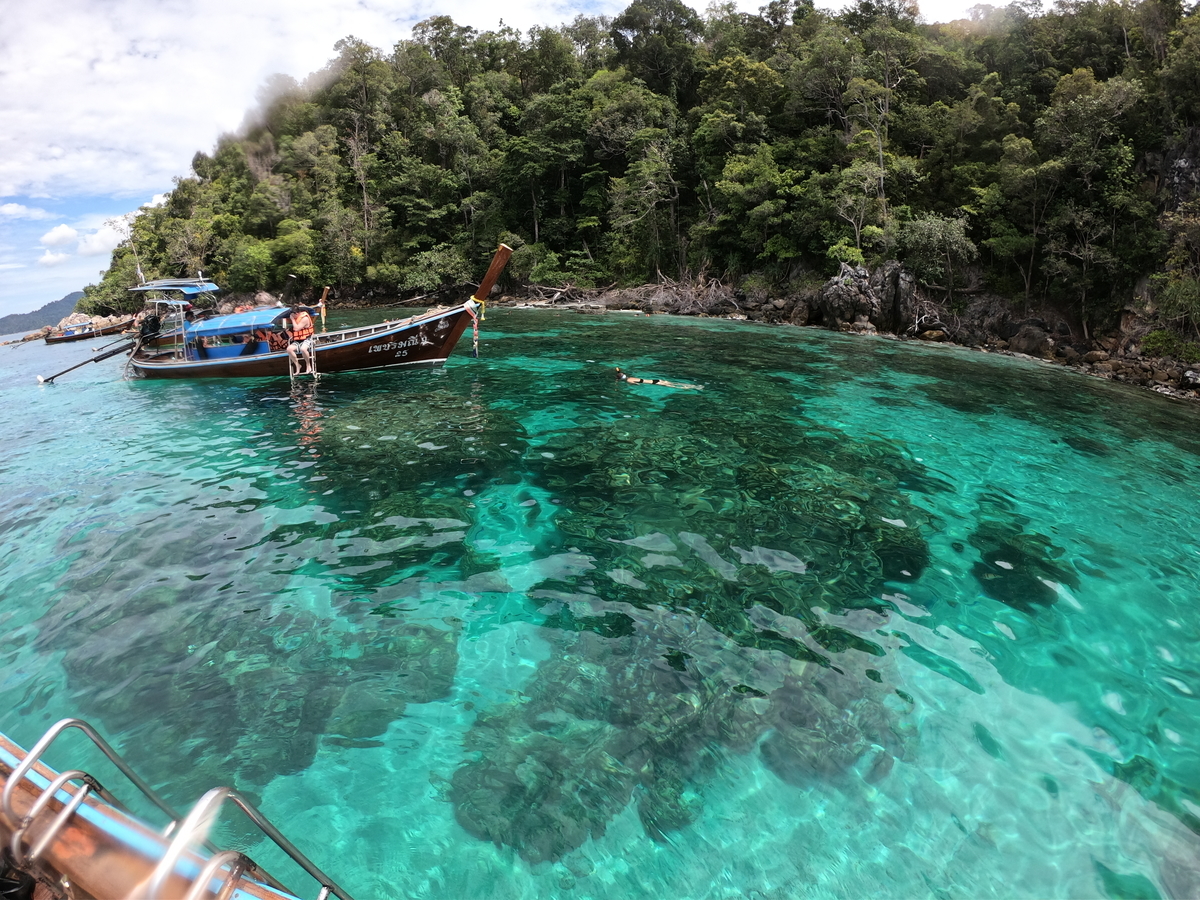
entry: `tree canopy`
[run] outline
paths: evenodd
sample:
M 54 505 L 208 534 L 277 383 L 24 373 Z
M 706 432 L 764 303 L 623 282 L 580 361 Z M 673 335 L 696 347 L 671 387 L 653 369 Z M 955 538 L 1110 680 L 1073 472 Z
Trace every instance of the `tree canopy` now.
M 163 205 L 142 210 L 100 284 L 86 289 L 90 308 L 127 308 L 139 261 L 147 277 L 203 273 L 234 290 L 278 289 L 287 283 L 422 291 L 468 279 L 502 239 L 520 249 L 508 278 L 586 286 L 680 277 L 695 272 L 779 282 L 834 272 L 838 263 L 901 257 L 923 278 L 953 291 L 969 270 L 997 292 L 1070 304 L 1084 320 L 1097 321 L 1117 308 L 1138 280 L 1153 273 L 1174 316 L 1200 321 L 1194 198 L 1177 194 L 1167 170 L 1200 142 L 1200 14 L 1173 0 L 1064 0 L 1047 13 L 1033 0 L 972 7 L 970 20 L 924 25 L 913 0 L 858 0 L 838 14 L 824 13 L 805 0 L 773 0 L 755 15 L 715 2 L 703 18 L 678 0 L 636 0 L 616 18 L 580 16 L 567 25 L 479 32 L 446 16 L 430 17 L 389 50 L 351 36 L 336 42 L 332 61 L 301 83 L 280 75 L 266 83 L 248 127 L 196 156 Z

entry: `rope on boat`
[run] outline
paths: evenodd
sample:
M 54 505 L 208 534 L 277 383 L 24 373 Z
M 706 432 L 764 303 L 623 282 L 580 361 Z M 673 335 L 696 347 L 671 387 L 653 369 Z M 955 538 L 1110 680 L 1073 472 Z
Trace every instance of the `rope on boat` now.
M 471 307 L 468 304 L 465 308 L 472 319 L 473 325 L 473 341 L 472 358 L 478 358 L 479 332 L 479 323 L 481 317 L 477 316 Z

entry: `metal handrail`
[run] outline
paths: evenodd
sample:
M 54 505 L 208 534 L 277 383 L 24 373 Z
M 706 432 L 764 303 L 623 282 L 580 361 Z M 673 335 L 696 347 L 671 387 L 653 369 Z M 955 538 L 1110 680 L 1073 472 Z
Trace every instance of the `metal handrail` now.
M 302 853 L 267 819 L 235 789 L 228 787 L 219 787 L 210 790 L 197 802 L 179 827 L 169 847 L 149 878 L 146 896 L 151 900 L 158 900 L 162 889 L 180 857 L 190 844 L 215 816 L 226 800 L 232 800 L 263 833 L 322 886 L 321 897 L 327 897 L 331 894 L 343 900 L 353 900 L 350 895 L 337 885 Z M 272 886 L 287 890 L 271 880 Z
M 227 850 L 213 856 L 203 868 L 183 900 L 203 900 L 212 879 L 222 867 L 229 865 L 229 870 L 214 900 L 227 900 L 238 880 L 254 864 L 239 851 Z
M 51 727 L 25 756 L 7 780 L 0 798 L 0 809 L 13 822 L 19 821 L 12 803 L 12 797 L 17 785 L 40 759 L 52 742 L 63 732 L 74 727 L 83 732 L 107 757 L 136 788 L 170 818 L 172 824 L 166 833 L 169 834 L 181 816 L 168 804 L 143 780 L 134 771 L 89 723 L 77 718 L 67 718 L 61 720 Z M 108 801 L 119 807 L 119 803 L 97 784 L 98 792 Z
M 289 890 L 260 868 L 248 857 L 234 851 L 219 851 L 204 837 L 208 826 L 226 800 L 232 800 L 258 828 L 320 885 L 319 900 L 333 896 L 345 900 L 353 899 L 304 855 L 268 820 L 235 789 L 227 787 L 215 788 L 206 793 L 184 818 L 160 797 L 120 756 L 88 722 L 75 718 L 66 718 L 53 725 L 16 766 L 6 780 L 0 798 L 0 812 L 15 825 L 11 843 L 13 859 L 23 866 L 36 861 L 46 850 L 63 827 L 93 791 L 116 808 L 125 809 L 95 778 L 80 770 L 69 770 L 54 777 L 36 799 L 25 816 L 17 816 L 12 798 L 17 786 L 26 777 L 58 736 L 70 728 L 81 730 L 129 780 L 171 820 L 163 834 L 172 841 L 148 879 L 145 894 L 139 888 L 133 900 L 158 897 L 182 855 L 194 840 L 200 840 L 213 854 L 203 867 L 187 896 L 188 900 L 203 898 L 208 885 L 222 867 L 229 866 L 229 872 L 218 892 L 218 900 L 228 897 L 239 879 L 247 875 L 285 893 Z M 83 781 L 27 854 L 22 851 L 23 835 L 60 791 L 73 780 Z
M 69 770 L 58 775 L 36 799 L 27 813 L 19 822 L 12 835 L 9 849 L 13 860 L 18 867 L 23 867 L 37 860 L 50 844 L 58 833 L 94 788 L 100 790 L 98 782 L 82 770 Z M 38 842 L 27 854 L 21 849 L 25 833 L 58 792 L 69 782 L 78 779 L 84 782 L 59 813 Z

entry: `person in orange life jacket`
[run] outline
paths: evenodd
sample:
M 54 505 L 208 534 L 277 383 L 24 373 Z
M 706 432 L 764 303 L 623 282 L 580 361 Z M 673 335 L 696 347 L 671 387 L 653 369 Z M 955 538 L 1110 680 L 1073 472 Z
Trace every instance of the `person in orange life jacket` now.
M 290 310 L 285 329 L 288 335 L 289 375 L 308 374 L 315 374 L 315 347 L 314 336 L 315 328 L 310 307 L 294 307 Z M 299 370 L 302 358 L 306 367 L 304 372 Z

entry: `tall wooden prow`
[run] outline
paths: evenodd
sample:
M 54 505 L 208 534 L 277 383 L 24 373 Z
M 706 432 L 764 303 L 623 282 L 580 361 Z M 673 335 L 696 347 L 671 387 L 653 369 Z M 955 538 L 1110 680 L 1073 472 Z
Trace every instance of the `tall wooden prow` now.
M 481 307 L 480 316 L 481 321 L 485 319 L 487 298 L 491 290 L 513 253 L 513 249 L 501 242 L 486 273 L 472 299 L 479 303 Z

